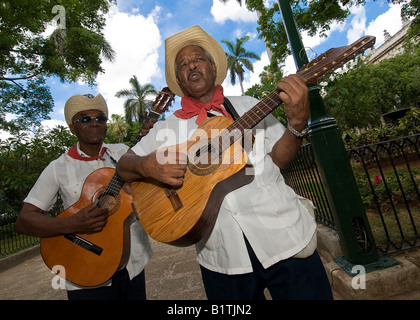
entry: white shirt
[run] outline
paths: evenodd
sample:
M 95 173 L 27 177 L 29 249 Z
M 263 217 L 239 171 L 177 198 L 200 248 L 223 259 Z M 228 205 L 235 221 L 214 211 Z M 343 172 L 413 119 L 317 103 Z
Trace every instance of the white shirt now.
M 214 227 L 208 239 L 204 239 L 196 244 L 197 258 L 199 263 L 204 267 L 210 270 L 226 274 L 242 274 L 252 272 L 252 266 L 247 251 L 243 235 L 245 235 L 259 260 L 266 269 L 279 261 L 294 256 L 308 245 L 316 229 L 316 224 L 313 217 L 302 202 L 300 197 L 286 184 L 278 168 L 267 153 L 271 152 L 275 143 L 286 130 L 272 115 L 269 115 L 254 128 L 255 141 L 248 159 L 255 169 L 255 176 L 252 182 L 227 194 L 223 201 Z M 138 155 L 146 155 L 157 149 L 185 142 L 190 137 L 197 127 L 196 116 L 189 119 L 180 119 L 173 115 L 164 120 L 157 122 L 152 129 L 132 150 Z M 259 102 L 255 98 L 243 97 L 228 97 L 240 116 Z
M 104 155 L 103 160 L 83 161 L 77 160 L 72 158 L 65 153 L 55 160 L 50 163 L 44 170 L 24 201 L 32 204 L 45 211 L 50 210 L 57 200 L 57 194 L 59 193 L 63 202 L 64 209 L 68 208 L 79 200 L 86 178 L 94 171 L 98 169 L 107 167 L 116 168 L 109 155 L 117 161 L 129 148 L 123 144 L 102 145 L 108 148 L 108 149 Z M 129 260 L 126 267 L 131 279 L 142 272 L 146 264 L 152 255 L 152 249 L 147 235 L 139 221 L 134 218 L 130 228 L 131 243 Z M 66 286 L 68 290 L 77 289 L 87 287 L 77 286 L 66 281 Z M 79 154 L 85 156 L 82 152 L 77 144 Z M 110 280 L 100 286 L 112 284 Z

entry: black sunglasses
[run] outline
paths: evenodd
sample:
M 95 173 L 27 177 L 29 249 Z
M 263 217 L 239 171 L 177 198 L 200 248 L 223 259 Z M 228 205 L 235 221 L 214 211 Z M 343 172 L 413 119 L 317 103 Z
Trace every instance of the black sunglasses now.
M 91 122 L 91 120 L 95 119 L 97 122 L 102 123 L 106 123 L 108 119 L 106 116 L 102 115 L 95 117 L 84 116 L 72 122 L 74 123 L 79 122 L 82 124 L 87 124 Z

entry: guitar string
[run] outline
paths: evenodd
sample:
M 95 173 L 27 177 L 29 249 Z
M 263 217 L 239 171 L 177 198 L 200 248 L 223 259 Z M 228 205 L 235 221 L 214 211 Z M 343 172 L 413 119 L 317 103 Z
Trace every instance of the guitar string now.
M 213 161 L 220 157 L 221 154 L 225 152 L 228 148 L 223 148 L 223 141 L 232 136 L 232 132 L 235 136 L 239 130 L 239 135 L 233 137 L 233 142 L 228 145 L 229 148 L 234 142 L 243 137 L 245 129 L 250 129 L 256 125 L 260 121 L 265 117 L 275 108 L 282 102 L 278 97 L 277 91 L 272 91 L 266 98 L 271 102 L 271 106 L 264 102 L 265 99 L 260 102 L 227 128 L 214 138 L 211 139 L 209 143 L 200 148 L 200 155 L 205 154 L 208 149 L 212 150 L 211 145 L 218 145 L 219 147 L 217 150 L 220 152 L 214 154 L 211 159 Z M 202 155 L 198 160 L 198 162 L 208 159 L 208 156 Z M 254 109 L 262 111 L 263 117 L 257 114 Z M 214 143 L 215 140 L 219 142 L 218 143 Z M 266 110 L 262 109 L 266 107 Z M 274 97 L 277 97 L 275 100 Z
M 227 134 L 228 130 L 233 131 L 231 130 L 238 129 L 241 133 L 246 127 L 241 123 L 244 122 L 249 125 L 247 120 L 249 116 L 252 121 L 251 113 L 262 119 L 258 114 L 259 110 L 264 113 L 264 117 L 266 116 L 279 105 L 281 104 L 281 100 L 278 96 L 279 91 L 280 90 L 276 89 L 267 96 L 268 100 L 276 104 L 272 109 L 268 104 L 262 103 L 257 112 L 255 112 L 254 108 L 250 109 L 246 114 L 236 121 L 230 126 L 224 130 L 221 134 L 215 137 L 219 139 L 219 147 L 220 145 L 220 141 L 224 140 L 222 136 Z M 305 82 L 309 82 L 310 79 L 315 78 L 314 80 L 320 76 L 312 71 L 309 75 L 308 70 L 300 69 L 297 73 Z M 158 182 L 152 189 L 158 188 L 164 184 Z M 364 50 L 370 45 L 365 45 L 360 48 L 356 51 Z M 268 107 L 268 109 L 264 111 L 263 107 Z M 322 74 L 325 74 L 325 67 Z M 257 122 L 256 123 L 251 126 L 256 126 Z M 243 136 L 243 132 L 242 134 L 239 136 Z M 205 149 L 199 149 L 205 151 Z M 321 56 L 319 59 L 323 58 Z M 239 138 L 234 138 L 234 140 Z M 207 149 L 208 151 L 208 144 Z M 350 46 L 353 47 L 353 45 Z
M 165 92 L 161 91 L 157 97 L 153 105 L 144 122 L 142 127 L 139 132 L 136 136 L 131 145 L 131 148 L 142 139 L 141 132 L 146 124 L 152 119 L 152 113 L 158 116 L 161 114 L 154 111 L 156 104 L 158 109 L 160 108 L 162 112 L 169 106 L 169 104 L 173 99 L 173 95 L 169 92 Z M 115 198 L 118 194 L 125 182 L 120 178 L 116 172 L 115 172 L 107 186 L 105 191 L 97 200 L 97 204 L 99 207 L 103 207 L 111 202 L 113 197 Z M 107 151 L 107 155 L 108 155 L 115 166 L 117 162 Z M 107 197 L 109 194 L 111 197 Z
M 278 97 L 276 90 L 268 95 L 267 99 L 269 103 L 265 103 L 264 100 L 259 102 L 256 106 L 250 110 L 240 118 L 214 138 L 212 138 L 213 142 L 210 143 L 210 145 L 214 144 L 214 139 L 219 141 L 219 152 L 216 156 L 212 156 L 213 161 L 221 156 L 219 155 L 228 149 L 222 150 L 223 146 L 223 141 L 226 141 L 227 138 L 231 137 L 231 132 L 235 132 L 234 134 L 239 131 L 240 134 L 237 136 L 233 136 L 235 141 L 242 137 L 245 129 L 247 128 L 251 128 L 254 126 L 271 112 L 275 108 L 282 102 Z M 150 187 L 147 192 L 142 194 L 145 196 L 141 199 L 147 199 L 153 195 L 155 191 L 161 188 L 166 188 L 170 190 L 174 190 L 175 188 L 168 187 L 168 185 L 155 181 L 154 185 Z M 205 152 L 200 153 L 199 162 L 203 162 L 205 156 L 204 155 L 208 149 L 208 144 L 203 147 L 200 150 Z M 255 112 L 255 107 L 260 111 L 264 114 L 262 117 Z M 134 200 L 133 202 L 137 203 L 138 201 Z M 220 144 L 222 142 L 222 147 Z M 208 159 L 208 155 L 206 158 Z
M 226 135 L 230 136 L 230 132 L 234 131 L 236 128 L 240 133 L 239 137 L 234 137 L 234 140 L 237 140 L 244 135 L 242 134 L 246 128 L 251 128 L 254 126 L 271 112 L 279 105 L 282 103 L 282 102 L 278 96 L 278 90 L 276 89 L 268 95 L 265 99 L 260 102 L 227 128 L 220 133 L 219 135 L 212 139 L 214 142 L 214 139 L 219 140 L 219 154 L 211 159 L 214 160 L 220 156 L 220 154 L 227 150 L 222 150 L 222 147 L 220 147 L 220 143 L 226 139 Z M 143 199 L 147 199 L 153 195 L 156 190 L 167 187 L 167 185 L 157 181 L 156 182 L 144 195 Z M 203 147 L 199 150 L 205 152 L 200 152 L 200 156 L 197 162 L 201 162 L 205 159 L 203 154 L 205 154 L 208 149 L 209 143 Z M 262 117 L 255 112 L 255 108 L 263 113 Z M 169 191 L 170 190 L 174 190 L 175 188 L 168 187 Z M 265 104 L 264 100 L 269 101 Z M 134 200 L 133 202 L 137 203 L 138 201 Z M 256 117 L 258 119 L 253 119 Z M 251 115 L 254 114 L 254 117 Z

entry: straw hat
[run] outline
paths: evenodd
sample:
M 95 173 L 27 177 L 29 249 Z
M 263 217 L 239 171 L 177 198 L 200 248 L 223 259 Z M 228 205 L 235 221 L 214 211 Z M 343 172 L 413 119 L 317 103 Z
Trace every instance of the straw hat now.
M 181 97 L 185 96 L 177 82 L 175 70 L 175 60 L 178 52 L 186 46 L 195 45 L 199 46 L 206 50 L 213 58 L 217 69 L 216 84 L 222 84 L 227 75 L 227 61 L 225 52 L 219 43 L 199 26 L 195 25 L 171 36 L 165 40 L 165 73 L 167 85 L 171 91 Z
M 102 111 L 108 118 L 108 110 L 107 105 L 104 99 L 101 94 L 94 96 L 90 94 L 81 95 L 77 94 L 70 97 L 67 101 L 64 109 L 65 119 L 68 125 L 70 125 L 75 114 L 82 111 L 89 110 L 97 110 Z

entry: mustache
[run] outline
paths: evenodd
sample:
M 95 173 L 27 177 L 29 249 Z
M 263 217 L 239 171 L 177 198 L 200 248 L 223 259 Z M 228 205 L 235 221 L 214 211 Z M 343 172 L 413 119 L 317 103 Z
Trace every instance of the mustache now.
M 196 73 L 197 73 L 202 76 L 204 74 L 200 71 L 195 69 L 191 70 L 190 69 L 188 76 L 189 79 L 190 77 L 190 76 Z

